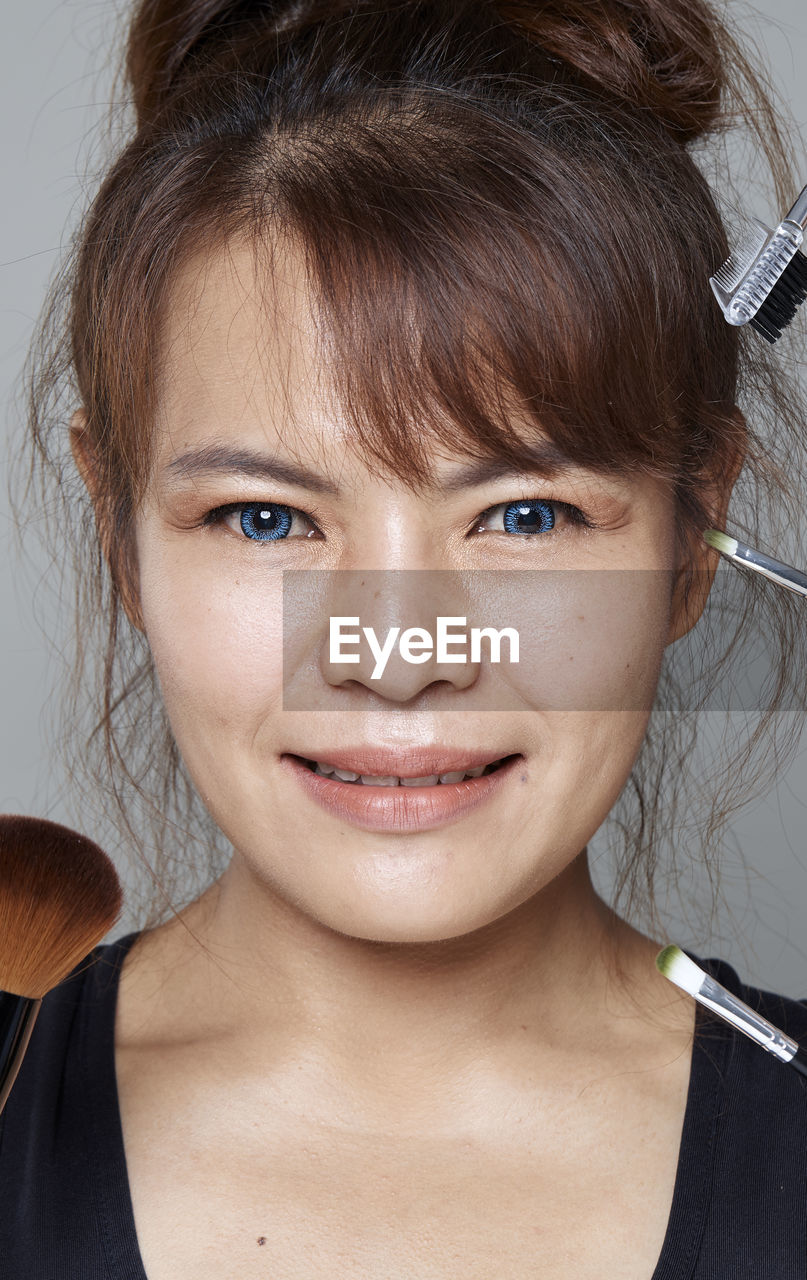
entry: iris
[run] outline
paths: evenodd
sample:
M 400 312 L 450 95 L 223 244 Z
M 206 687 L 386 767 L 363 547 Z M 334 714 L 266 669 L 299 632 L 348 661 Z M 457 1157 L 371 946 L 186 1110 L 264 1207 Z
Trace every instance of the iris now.
M 533 499 L 518 501 L 508 504 L 503 513 L 503 523 L 505 531 L 509 533 L 529 534 L 546 532 L 554 526 L 555 520 L 552 504 L 546 500 Z
M 240 518 L 240 525 L 246 536 L 254 540 L 276 540 L 286 537 L 292 523 L 292 514 L 288 507 L 272 503 L 250 503 L 243 507 Z

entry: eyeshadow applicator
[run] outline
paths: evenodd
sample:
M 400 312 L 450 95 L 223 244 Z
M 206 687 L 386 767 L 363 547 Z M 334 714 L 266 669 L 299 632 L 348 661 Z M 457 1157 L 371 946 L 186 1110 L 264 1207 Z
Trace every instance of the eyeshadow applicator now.
M 703 534 L 703 540 L 737 566 L 750 568 L 795 593 L 807 597 L 807 574 L 743 543 L 721 531 L 714 529 L 706 529 Z
M 737 997 L 697 965 L 675 944 L 664 948 L 656 957 L 656 966 L 660 973 L 726 1022 L 742 1032 L 760 1046 L 807 1078 L 807 1054 L 798 1043 Z
M 122 905 L 122 891 L 115 868 L 105 853 L 87 838 L 52 821 L 13 815 L 0 815 L 0 1113 L 4 1106 L 22 1062 L 44 995 L 64 979 L 104 936 L 119 917 Z

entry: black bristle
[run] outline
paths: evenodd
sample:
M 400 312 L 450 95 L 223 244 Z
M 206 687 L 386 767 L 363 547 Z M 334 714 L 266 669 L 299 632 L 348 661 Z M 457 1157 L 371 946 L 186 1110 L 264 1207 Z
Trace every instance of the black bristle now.
M 788 270 L 801 282 L 802 286 L 807 287 L 807 256 L 798 251 L 789 265 Z
M 783 331 L 792 321 L 798 308 L 807 299 L 807 258 L 801 252 L 797 252 L 757 313 L 750 321 L 750 326 L 770 343 L 775 343 Z
M 781 330 L 770 330 L 759 321 L 758 317 L 753 317 L 749 323 L 750 327 L 772 344 L 781 336 Z

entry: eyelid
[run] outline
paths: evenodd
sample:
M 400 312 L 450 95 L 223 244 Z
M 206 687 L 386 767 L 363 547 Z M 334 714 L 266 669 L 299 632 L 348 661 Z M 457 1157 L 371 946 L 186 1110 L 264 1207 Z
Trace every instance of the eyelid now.
M 534 502 L 544 503 L 558 509 L 568 516 L 573 524 L 590 529 L 597 529 L 601 527 L 598 523 L 591 519 L 586 511 L 574 504 L 558 499 L 533 494 L 528 496 L 508 499 L 487 507 L 474 521 L 472 531 L 490 532 L 489 530 L 478 530 L 478 527 L 484 519 L 500 509 L 509 507 L 521 502 L 525 503 Z

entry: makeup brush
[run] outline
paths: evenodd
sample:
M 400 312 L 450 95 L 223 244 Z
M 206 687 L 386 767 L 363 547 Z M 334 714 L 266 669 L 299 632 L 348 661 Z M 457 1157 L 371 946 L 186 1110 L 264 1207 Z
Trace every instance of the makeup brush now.
M 750 568 L 793 592 L 802 596 L 807 596 L 807 574 L 752 548 L 721 531 L 713 529 L 706 529 L 703 534 L 704 541 L 738 566 Z
M 807 259 L 801 251 L 807 224 L 807 186 L 774 231 L 754 218 L 753 228 L 735 252 L 731 254 L 709 281 L 728 323 L 737 326 L 748 324 L 770 343 L 775 343 L 793 319 L 798 308 L 807 297 Z
M 44 995 L 64 979 L 104 936 L 119 917 L 122 906 L 122 892 L 115 868 L 105 853 L 90 840 L 72 830 L 48 820 L 0 814 L 0 1113 L 4 1106 L 19 1069 Z
M 734 995 L 697 965 L 677 945 L 669 945 L 658 954 L 655 963 L 662 975 L 783 1062 L 787 1063 L 807 1077 L 807 1053 L 790 1037 Z

